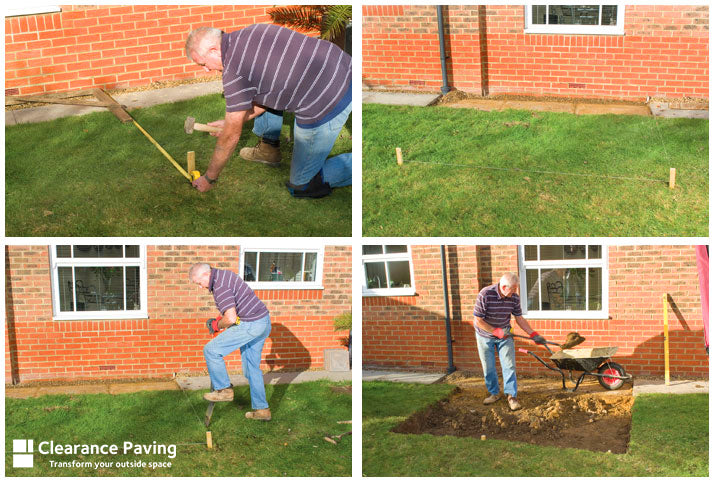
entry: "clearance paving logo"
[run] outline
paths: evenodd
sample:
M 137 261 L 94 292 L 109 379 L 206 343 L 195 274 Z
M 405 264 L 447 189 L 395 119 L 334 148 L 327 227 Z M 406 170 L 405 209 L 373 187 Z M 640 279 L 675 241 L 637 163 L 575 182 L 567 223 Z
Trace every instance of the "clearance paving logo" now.
M 154 443 L 147 445 L 124 441 L 121 447 L 114 444 L 99 445 L 95 444 L 60 444 L 53 441 L 41 441 L 37 446 L 37 453 L 44 455 L 100 455 L 113 456 L 117 455 L 162 456 L 173 460 L 176 456 L 176 445 L 167 445 Z M 49 460 L 49 466 L 53 468 L 63 468 L 78 467 L 99 469 L 100 468 L 148 468 L 152 469 L 165 468 L 171 468 L 171 461 L 148 461 L 138 460 L 108 461 L 97 461 L 93 462 L 76 460 L 66 461 Z M 30 439 L 15 439 L 13 443 L 13 468 L 34 468 L 34 441 Z

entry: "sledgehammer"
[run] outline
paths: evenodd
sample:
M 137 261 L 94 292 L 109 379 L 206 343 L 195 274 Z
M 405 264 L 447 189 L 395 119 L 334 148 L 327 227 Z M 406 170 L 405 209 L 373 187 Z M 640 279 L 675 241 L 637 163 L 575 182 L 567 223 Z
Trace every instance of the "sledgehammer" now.
M 187 117 L 184 125 L 185 133 L 187 134 L 191 134 L 195 131 L 212 132 L 220 132 L 221 128 L 195 122 L 195 118 L 189 116 Z

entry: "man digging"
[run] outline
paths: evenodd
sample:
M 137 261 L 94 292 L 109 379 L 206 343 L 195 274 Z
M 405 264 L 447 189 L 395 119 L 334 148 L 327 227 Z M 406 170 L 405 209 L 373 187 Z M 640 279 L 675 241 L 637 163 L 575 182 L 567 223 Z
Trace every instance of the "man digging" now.
M 238 144 L 244 122 L 254 119 L 253 132 L 262 139 L 256 147 L 241 149 L 239 155 L 244 159 L 277 167 L 281 160 L 279 141 L 284 111 L 295 112 L 294 141 L 289 182 L 285 183 L 292 196 L 302 198 L 319 198 L 329 195 L 333 188 L 351 185 L 352 169 L 352 153 L 328 156 L 351 111 L 351 57 L 334 44 L 298 33 L 289 29 L 270 24 L 257 24 L 229 33 L 213 28 L 201 27 L 191 32 L 186 41 L 187 57 L 208 71 L 222 71 L 226 112 L 225 119 L 208 124 L 221 128 L 213 155 L 205 174 L 192 183 L 201 193 L 210 190 Z
M 204 263 L 197 263 L 192 266 L 189 272 L 190 281 L 210 291 L 222 316 L 219 320 L 209 320 L 208 327 L 211 334 L 220 330 L 225 330 L 204 346 L 204 355 L 213 391 L 204 395 L 205 399 L 211 402 L 228 402 L 233 400 L 234 394 L 225 364 L 224 357 L 240 348 L 243 371 L 249 383 L 252 411 L 245 414 L 246 418 L 267 421 L 271 421 L 271 413 L 266 398 L 263 376 L 260 365 L 264 343 L 271 330 L 270 316 L 266 307 L 247 284 L 233 272 L 214 268 Z
M 517 276 L 512 273 L 506 273 L 501 278 L 499 283 L 482 289 L 477 298 L 474 309 L 474 324 L 478 349 L 487 388 L 489 395 L 484 401 L 485 405 L 493 404 L 501 398 L 496 365 L 495 348 L 502 368 L 503 383 L 508 405 L 511 411 L 519 410 L 521 406 L 517 399 L 517 381 L 515 367 L 515 350 L 513 337 L 509 336 L 511 332 L 511 314 L 520 328 L 530 336 L 536 344 L 545 344 L 546 340 L 530 327 L 522 315 L 519 295 L 516 293 L 519 281 Z

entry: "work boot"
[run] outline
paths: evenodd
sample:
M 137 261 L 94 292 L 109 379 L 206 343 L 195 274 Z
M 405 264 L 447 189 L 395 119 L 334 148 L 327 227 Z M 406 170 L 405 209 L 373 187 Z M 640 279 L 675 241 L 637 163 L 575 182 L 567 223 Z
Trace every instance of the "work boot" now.
M 516 398 L 510 395 L 509 395 L 507 399 L 508 405 L 511 411 L 516 411 L 522 408 L 520 403 L 518 402 Z
M 322 168 L 308 183 L 300 186 L 292 184 L 291 182 L 286 182 L 286 186 L 293 197 L 300 198 L 321 198 L 328 195 L 333 191 L 330 185 L 324 181 Z
M 227 387 L 227 388 L 210 392 L 203 395 L 204 399 L 211 402 L 229 402 L 233 400 L 234 396 L 233 387 Z
M 258 162 L 274 167 L 278 167 L 280 165 L 281 157 L 280 149 L 269 144 L 262 139 L 256 147 L 245 147 L 240 150 L 239 155 L 242 158 L 249 161 Z
M 485 405 L 489 405 L 494 403 L 500 399 L 501 395 L 499 393 L 495 394 L 491 394 L 486 398 L 484 399 L 483 404 Z
M 249 419 L 265 421 L 271 421 L 271 413 L 269 408 L 264 409 L 259 409 L 251 412 L 247 412 L 245 415 L 246 418 Z

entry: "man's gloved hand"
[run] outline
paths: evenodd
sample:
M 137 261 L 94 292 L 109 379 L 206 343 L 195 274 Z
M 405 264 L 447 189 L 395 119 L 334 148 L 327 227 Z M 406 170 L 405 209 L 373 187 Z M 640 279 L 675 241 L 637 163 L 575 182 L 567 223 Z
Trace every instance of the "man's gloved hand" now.
M 500 339 L 504 339 L 507 335 L 508 337 L 508 332 L 505 332 L 505 330 L 501 328 L 497 328 L 492 332 L 492 336 L 493 335 Z
M 537 344 L 545 345 L 546 343 L 546 339 L 540 335 L 540 334 L 535 331 L 534 330 L 530 336 L 530 338 Z
M 221 316 L 217 317 L 219 318 L 212 318 L 208 320 L 206 324 L 210 334 L 212 335 L 220 330 L 218 325 L 220 320 L 221 320 Z

